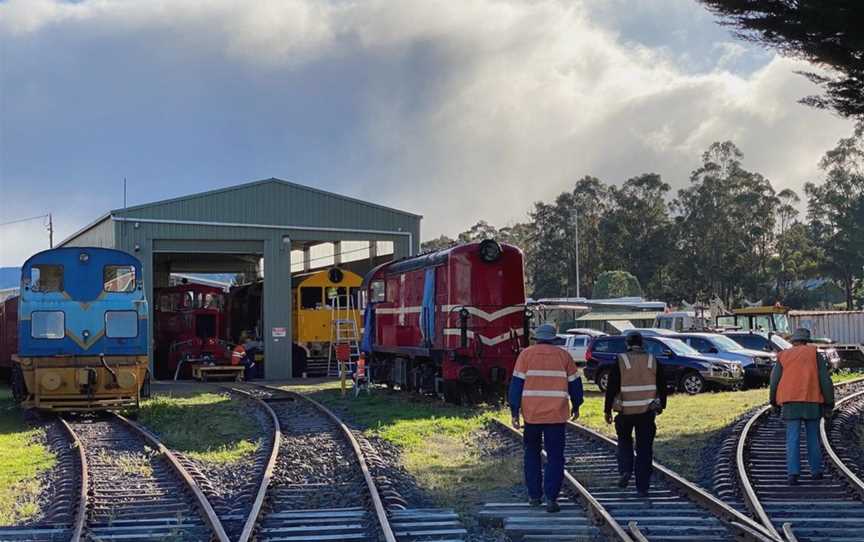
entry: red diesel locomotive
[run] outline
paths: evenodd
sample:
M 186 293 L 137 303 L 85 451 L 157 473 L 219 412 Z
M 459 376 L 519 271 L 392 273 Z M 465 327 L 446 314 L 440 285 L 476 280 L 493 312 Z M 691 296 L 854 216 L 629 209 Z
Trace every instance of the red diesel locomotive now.
M 489 239 L 380 265 L 367 274 L 362 287 L 367 301 L 362 349 L 369 357 L 368 363 L 372 380 L 411 391 L 443 394 L 446 400 L 453 402 L 475 401 L 479 395 L 498 396 L 504 393 L 520 350 L 527 345 L 530 314 L 526 311 L 522 252 L 516 247 Z

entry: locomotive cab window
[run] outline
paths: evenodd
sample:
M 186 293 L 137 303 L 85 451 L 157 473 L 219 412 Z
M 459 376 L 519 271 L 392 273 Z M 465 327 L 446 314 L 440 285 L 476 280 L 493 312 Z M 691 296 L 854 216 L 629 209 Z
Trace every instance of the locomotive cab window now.
M 31 313 L 31 337 L 37 339 L 61 339 L 65 337 L 65 314 L 61 311 L 36 311 Z
M 385 288 L 385 282 L 381 280 L 371 282 L 370 288 L 371 294 L 369 301 L 374 303 L 377 302 L 382 302 L 386 301 Z
M 339 305 L 344 307 L 347 303 L 347 291 L 345 287 L 326 287 L 326 300 L 328 305 L 332 306 Z
M 138 316 L 136 311 L 105 311 L 105 322 L 106 336 L 109 338 L 133 338 L 138 336 Z
M 300 301 L 301 309 L 313 309 L 320 308 L 323 304 L 323 290 L 319 287 L 304 287 L 300 289 Z
M 126 293 L 134 291 L 136 287 L 136 282 L 135 267 L 126 265 L 109 265 L 104 267 L 103 276 L 103 288 L 105 292 Z
M 30 290 L 36 292 L 59 292 L 63 290 L 63 266 L 59 265 L 54 265 L 40 264 L 31 266 L 30 281 Z

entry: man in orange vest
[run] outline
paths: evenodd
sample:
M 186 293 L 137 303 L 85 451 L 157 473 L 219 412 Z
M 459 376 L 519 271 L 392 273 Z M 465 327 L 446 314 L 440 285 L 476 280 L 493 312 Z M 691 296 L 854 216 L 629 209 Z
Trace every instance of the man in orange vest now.
M 780 352 L 771 374 L 770 383 L 770 402 L 775 412 L 782 408 L 782 415 L 786 423 L 786 444 L 788 481 L 790 485 L 798 485 L 801 468 L 800 451 L 800 434 L 802 420 L 806 429 L 808 463 L 813 480 L 823 479 L 823 464 L 819 436 L 819 421 L 822 416 L 829 416 L 834 406 L 834 393 L 826 359 L 813 345 L 808 344 L 811 340 L 810 331 L 801 327 L 795 331 L 790 339 L 794 347 Z
M 618 355 L 618 361 L 610 371 L 605 398 L 605 419 L 608 424 L 613 423 L 612 410 L 619 412 L 614 420 L 618 443 L 618 468 L 620 477 L 617 485 L 623 489 L 627 486 L 634 470 L 634 429 L 636 438 L 635 461 L 636 487 L 639 497 L 647 497 L 653 468 L 653 444 L 656 433 L 655 417 L 665 409 L 667 392 L 663 368 L 653 355 L 644 350 L 642 334 L 632 333 L 626 336 L 627 351 Z
M 525 422 L 523 435 L 524 451 L 524 473 L 531 506 L 540 506 L 543 493 L 547 501 L 546 512 L 555 513 L 561 510 L 557 502 L 564 476 L 564 457 L 566 422 L 579 417 L 579 407 L 583 401 L 583 388 L 578 370 L 570 354 L 552 343 L 557 339 L 555 328 L 550 324 L 544 324 L 535 329 L 536 344 L 522 351 L 517 359 L 509 390 L 509 397 L 513 427 L 517 429 L 521 427 L 519 415 L 521 410 Z M 545 448 L 547 455 L 546 472 L 541 472 L 541 451 Z

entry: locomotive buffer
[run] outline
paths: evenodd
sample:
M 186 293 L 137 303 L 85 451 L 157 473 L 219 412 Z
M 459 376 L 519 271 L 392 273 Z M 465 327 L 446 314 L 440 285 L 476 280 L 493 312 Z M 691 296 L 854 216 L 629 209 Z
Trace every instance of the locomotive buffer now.
M 331 333 L 331 338 L 328 356 L 328 376 L 340 376 L 343 370 L 347 373 L 353 373 L 355 364 L 360 355 L 359 342 L 359 332 L 356 319 L 354 317 L 354 305 L 351 294 L 337 295 L 332 298 Z M 342 364 L 347 365 L 342 368 Z

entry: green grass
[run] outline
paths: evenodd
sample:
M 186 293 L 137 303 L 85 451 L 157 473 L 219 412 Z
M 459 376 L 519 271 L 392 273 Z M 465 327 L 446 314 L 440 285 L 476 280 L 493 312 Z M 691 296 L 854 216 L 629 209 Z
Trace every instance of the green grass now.
M 138 415 L 138 420 L 157 434 L 166 446 L 201 461 L 215 463 L 228 463 L 238 461 L 257 450 L 259 433 L 259 427 L 256 421 L 244 415 L 242 410 L 225 394 L 206 393 L 187 397 L 176 397 L 168 395 L 157 395 L 143 403 Z
M 861 378 L 864 378 L 864 372 L 858 371 L 852 371 L 848 369 L 843 369 L 832 374 L 832 379 L 834 383 L 838 383 Z
M 439 504 L 453 507 L 458 511 L 463 511 L 479 503 L 485 495 L 496 490 L 503 490 L 521 481 L 520 458 L 492 458 L 485 456 L 472 437 L 498 415 L 497 409 L 463 408 L 378 389 L 374 390 L 371 396 L 363 395 L 356 399 L 350 395 L 344 398 L 332 386 L 324 385 L 305 389 L 314 398 L 339 412 L 354 423 L 365 428 L 366 436 L 377 436 L 401 448 L 403 465 L 415 478 L 420 486 L 430 494 Z
M 11 393 L 7 387 L 0 387 L 0 525 L 18 524 L 34 516 L 39 512 L 38 497 L 41 490 L 40 475 L 55 464 L 56 458 L 40 441 L 43 430 L 29 428 L 23 423 L 21 413 L 11 399 Z

